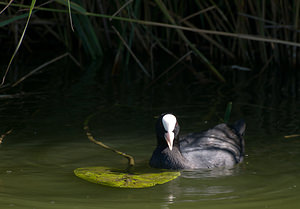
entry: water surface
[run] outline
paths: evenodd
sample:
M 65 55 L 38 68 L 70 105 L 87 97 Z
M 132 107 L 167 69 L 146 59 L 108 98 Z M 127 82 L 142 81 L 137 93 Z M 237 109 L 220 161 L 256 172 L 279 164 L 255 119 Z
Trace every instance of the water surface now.
M 300 103 L 293 99 L 273 103 L 266 99 L 259 100 L 249 93 L 221 94 L 213 89 L 205 93 L 196 91 L 188 96 L 184 92 L 176 94 L 171 89 L 169 93 L 157 92 L 143 95 L 141 100 L 124 95 L 108 100 L 103 100 L 98 91 L 91 91 L 87 94 L 71 94 L 61 93 L 49 96 L 38 95 L 9 101 L 1 106 L 1 132 L 13 127 L 13 132 L 5 138 L 0 148 L 0 208 L 122 208 L 252 208 L 298 208 L 300 204 L 300 138 L 283 138 L 287 134 L 299 134 Z M 137 163 L 137 169 L 148 169 L 148 161 L 155 147 L 155 137 L 154 130 L 155 116 L 162 112 L 171 111 L 177 114 L 183 134 L 212 127 L 221 121 L 228 101 L 233 101 L 232 121 L 241 117 L 247 121 L 246 142 L 246 157 L 242 164 L 232 169 L 224 169 L 184 171 L 180 177 L 169 183 L 145 189 L 123 189 L 111 188 L 90 183 L 76 177 L 73 173 L 74 168 L 90 166 L 107 166 L 121 168 L 126 167 L 126 160 L 88 141 L 82 128 L 83 121 L 91 113 L 98 111 L 97 116 L 90 121 L 90 127 L 94 135 L 105 143 L 134 156 Z

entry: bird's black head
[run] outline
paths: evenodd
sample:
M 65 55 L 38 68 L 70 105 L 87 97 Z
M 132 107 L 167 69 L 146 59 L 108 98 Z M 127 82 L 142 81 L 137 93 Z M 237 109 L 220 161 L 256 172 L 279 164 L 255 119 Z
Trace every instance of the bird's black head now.
M 158 146 L 164 146 L 169 147 L 170 150 L 174 149 L 173 148 L 173 146 L 177 146 L 178 144 L 178 136 L 180 128 L 176 118 L 173 114 L 168 113 L 166 114 L 167 113 L 163 114 L 158 118 L 156 125 L 156 130 L 157 140 Z

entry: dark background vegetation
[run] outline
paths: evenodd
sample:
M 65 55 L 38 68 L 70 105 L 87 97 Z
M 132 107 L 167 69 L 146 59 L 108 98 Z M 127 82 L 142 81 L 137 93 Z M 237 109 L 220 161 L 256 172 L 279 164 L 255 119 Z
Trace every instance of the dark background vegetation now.
M 253 88 L 259 91 L 263 88 L 296 98 L 299 92 L 300 40 L 299 16 L 300 6 L 300 0 L 250 0 L 246 1 L 216 0 L 203 1 L 133 0 L 126 1 L 116 0 L 72 0 L 68 8 L 68 0 L 50 0 L 48 1 L 37 1 L 20 47 L 6 75 L 7 66 L 18 43 L 25 26 L 28 16 L 30 1 L 14 1 L 0 14 L 1 78 L 6 77 L 0 88 L 3 94 L 12 94 L 29 91 L 33 89 L 45 87 L 49 88 L 67 86 L 89 79 L 101 83 L 111 80 L 115 83 L 120 83 L 128 85 L 139 84 L 141 89 L 150 89 L 160 84 L 180 84 L 187 87 L 196 86 L 206 86 L 218 83 L 236 86 L 236 84 Z M 1 10 L 10 1 L 1 1 Z

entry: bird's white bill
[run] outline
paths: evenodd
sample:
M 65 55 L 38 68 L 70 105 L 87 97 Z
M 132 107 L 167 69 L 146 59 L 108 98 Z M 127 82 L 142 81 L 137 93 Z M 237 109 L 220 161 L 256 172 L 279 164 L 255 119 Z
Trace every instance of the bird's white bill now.
M 168 132 L 166 133 L 165 134 L 165 139 L 167 142 L 169 149 L 172 150 L 173 146 L 174 136 L 174 132 Z

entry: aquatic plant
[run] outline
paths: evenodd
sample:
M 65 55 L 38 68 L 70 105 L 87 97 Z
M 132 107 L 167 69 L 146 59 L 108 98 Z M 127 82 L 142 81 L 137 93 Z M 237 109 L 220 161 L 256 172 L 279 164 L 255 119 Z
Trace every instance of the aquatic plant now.
M 78 168 L 74 170 L 75 175 L 87 181 L 98 184 L 106 186 L 121 188 L 143 188 L 152 187 L 156 185 L 163 184 L 175 179 L 180 176 L 180 172 L 168 171 L 161 172 L 157 173 L 129 173 L 123 170 L 105 167 L 86 167 L 84 168 Z

